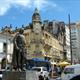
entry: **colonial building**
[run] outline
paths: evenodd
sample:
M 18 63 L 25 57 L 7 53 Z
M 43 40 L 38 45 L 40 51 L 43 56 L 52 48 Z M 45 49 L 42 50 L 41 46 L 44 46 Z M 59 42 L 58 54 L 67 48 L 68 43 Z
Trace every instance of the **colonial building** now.
M 42 22 L 41 19 L 39 11 L 36 9 L 35 10 L 32 16 L 32 23 L 27 26 L 22 27 L 24 28 L 24 33 L 26 41 L 26 45 L 27 51 L 26 58 L 29 59 L 36 58 L 45 59 L 53 61 L 59 61 L 63 59 L 63 45 L 60 43 L 61 41 L 59 41 L 59 38 L 61 39 L 62 40 L 62 38 L 59 37 L 57 39 L 54 35 L 53 37 L 53 33 L 52 35 L 46 28 L 45 30 L 45 27 Z M 12 32 L 8 34 L 12 36 L 12 40 L 15 34 L 16 34 L 19 29 L 14 30 L 16 31 L 11 31 Z M 4 30 L 3 30 L 1 34 L 6 31 Z M 8 30 L 9 30 L 11 29 L 5 28 Z M 10 31 L 7 31 L 7 33 L 8 32 Z M 61 35 L 60 33 L 59 35 Z M 63 43 L 63 41 L 61 42 Z M 62 34 L 63 36 L 63 33 Z M 13 50 L 13 47 L 12 48 Z
M 24 34 L 26 39 L 27 49 L 27 58 L 38 58 L 47 59 L 51 59 L 56 61 L 62 59 L 63 59 L 63 47 L 59 42 L 51 33 L 46 30 L 45 31 L 45 26 L 42 24 L 40 15 L 38 10 L 36 9 L 34 13 L 33 14 L 32 19 L 32 23 L 33 24 L 29 25 L 29 28 L 24 30 Z
M 6 58 L 6 56 L 9 62 L 11 59 L 11 58 L 13 51 L 13 41 L 12 43 L 13 36 L 10 34 L 12 33 L 11 28 L 6 26 L 4 29 L 3 28 L 0 34 L 0 55 L 3 55 L 1 56 L 0 56 L 1 60 L 0 60 L 1 62 L 2 58 Z
M 65 32 L 66 34 L 65 27 L 65 23 L 62 21 L 57 21 L 55 20 L 51 21 L 45 20 L 43 23 L 44 27 L 44 31 L 45 30 L 50 33 L 53 37 L 57 39 L 59 43 L 63 48 L 63 53 L 64 61 L 67 57 L 65 56 L 67 55 L 66 50 L 65 46 L 66 48 L 66 36 Z

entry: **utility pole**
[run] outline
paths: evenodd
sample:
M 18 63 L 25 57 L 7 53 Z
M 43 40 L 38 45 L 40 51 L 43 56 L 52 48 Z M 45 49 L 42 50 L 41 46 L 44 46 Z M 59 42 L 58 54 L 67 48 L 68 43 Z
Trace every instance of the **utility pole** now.
M 71 66 L 73 62 L 72 50 L 72 46 L 71 37 L 71 29 L 70 18 L 70 13 L 68 16 L 69 22 L 69 26 L 70 38 L 70 48 L 71 60 Z
M 7 55 L 8 43 L 8 33 L 7 26 L 5 26 L 6 32 L 5 31 L 6 35 L 5 34 L 6 38 L 6 53 L 5 51 L 6 55 L 6 65 L 5 68 L 7 72 L 7 63 L 8 59 L 7 61 Z

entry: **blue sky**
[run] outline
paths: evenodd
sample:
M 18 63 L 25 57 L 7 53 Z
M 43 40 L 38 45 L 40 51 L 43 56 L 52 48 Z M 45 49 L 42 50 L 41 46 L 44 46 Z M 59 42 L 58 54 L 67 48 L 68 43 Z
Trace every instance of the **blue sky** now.
M 32 15 L 34 11 L 35 8 L 37 7 L 39 9 L 42 21 L 44 20 L 48 20 L 53 21 L 51 20 L 65 21 L 63 22 L 68 23 L 68 15 L 70 12 L 71 18 L 71 22 L 75 22 L 80 21 L 80 8 L 79 10 L 80 6 L 80 0 L 0 0 L 0 28 L 5 26 L 8 25 L 8 27 L 11 23 L 13 27 L 21 27 L 23 25 L 29 25 L 27 24 L 31 23 L 32 19 Z

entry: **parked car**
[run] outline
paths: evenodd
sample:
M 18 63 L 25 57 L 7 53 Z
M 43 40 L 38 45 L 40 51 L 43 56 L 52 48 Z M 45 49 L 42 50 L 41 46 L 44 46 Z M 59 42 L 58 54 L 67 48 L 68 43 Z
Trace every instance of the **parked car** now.
M 37 75 L 39 76 L 43 76 L 41 77 L 45 78 L 45 80 L 49 80 L 49 73 L 46 68 L 47 67 L 34 67 L 31 69 L 37 71 Z
M 72 78 L 76 77 L 77 78 L 77 76 L 80 77 L 80 64 L 78 64 L 74 65 L 66 66 L 63 71 L 61 77 L 62 80 L 75 80 Z M 75 79 L 77 80 L 79 79 Z
M 4 69 L 1 69 L 0 72 L 0 80 L 2 80 L 3 74 Z

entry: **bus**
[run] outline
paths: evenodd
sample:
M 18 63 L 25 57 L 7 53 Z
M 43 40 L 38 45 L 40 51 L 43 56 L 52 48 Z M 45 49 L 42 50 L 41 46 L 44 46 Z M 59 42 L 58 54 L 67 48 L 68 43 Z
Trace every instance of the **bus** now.
M 27 69 L 31 69 L 33 67 L 46 67 L 48 71 L 50 70 L 51 66 L 51 65 L 50 61 L 41 59 L 35 58 L 33 59 L 27 60 L 26 67 L 27 65 Z

